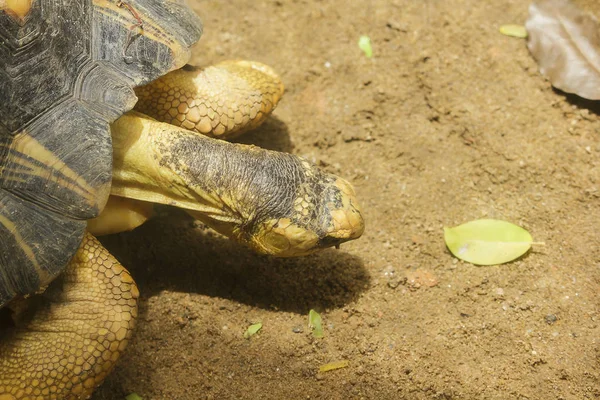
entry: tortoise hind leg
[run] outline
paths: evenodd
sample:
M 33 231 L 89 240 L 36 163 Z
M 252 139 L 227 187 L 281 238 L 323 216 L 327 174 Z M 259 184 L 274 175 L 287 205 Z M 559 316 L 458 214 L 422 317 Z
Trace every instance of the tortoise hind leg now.
M 204 68 L 187 65 L 181 69 L 173 71 L 146 85 L 135 89 L 138 99 L 135 109 L 160 121 L 168 123 L 212 137 L 230 139 L 242 133 L 255 128 L 262 124 L 275 108 L 283 93 L 284 87 L 278 75 L 268 66 L 257 62 L 241 61 L 226 61 Z
M 30 299 L 35 303 L 25 311 L 17 313 L 14 328 L 0 330 L 0 400 L 12 400 L 35 398 L 62 399 L 86 399 L 106 377 L 125 348 L 132 333 L 137 315 L 137 300 L 139 293 L 133 280 L 129 274 L 92 235 L 86 234 L 79 249 L 63 274 L 52 283 L 40 299 Z

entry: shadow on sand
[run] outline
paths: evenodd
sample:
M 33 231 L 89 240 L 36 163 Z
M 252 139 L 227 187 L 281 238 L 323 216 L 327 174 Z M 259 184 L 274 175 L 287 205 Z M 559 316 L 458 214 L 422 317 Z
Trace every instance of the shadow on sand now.
M 340 250 L 328 249 L 313 255 L 290 259 L 283 259 L 258 255 L 194 222 L 188 215 L 178 210 L 168 210 L 165 215 L 148 222 L 134 231 L 100 238 L 103 243 L 133 275 L 137 282 L 143 299 L 155 295 L 163 290 L 203 294 L 220 297 L 267 309 L 276 309 L 304 314 L 312 307 L 321 310 L 343 306 L 355 300 L 369 285 L 369 276 L 360 259 Z

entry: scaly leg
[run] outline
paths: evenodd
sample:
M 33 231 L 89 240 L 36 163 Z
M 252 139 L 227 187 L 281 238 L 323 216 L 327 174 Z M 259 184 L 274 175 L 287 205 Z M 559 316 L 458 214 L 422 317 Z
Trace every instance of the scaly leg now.
M 0 329 L 0 400 L 49 399 L 86 399 L 109 373 L 124 350 L 131 336 L 137 314 L 137 300 L 139 292 L 131 276 L 91 234 L 86 234 L 79 249 L 62 275 L 50 285 L 44 294 L 24 301 L 28 307 L 15 309 L 15 327 Z
M 267 118 L 276 106 L 284 91 L 284 87 L 279 77 L 269 66 L 257 62 L 237 60 L 239 61 L 226 61 L 204 68 L 187 65 L 181 69 L 173 71 L 146 85 L 136 88 L 136 93 L 139 99 L 135 107 L 136 110 L 160 121 L 168 123 L 212 137 L 223 139 L 230 139 L 242 133 L 257 127 Z

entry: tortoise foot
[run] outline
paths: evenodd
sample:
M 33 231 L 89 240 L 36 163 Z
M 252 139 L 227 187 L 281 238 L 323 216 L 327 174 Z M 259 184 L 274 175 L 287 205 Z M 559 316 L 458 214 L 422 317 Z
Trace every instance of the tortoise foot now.
M 11 306 L 14 314 L 14 327 L 0 329 L 0 400 L 40 399 L 86 399 L 109 373 L 124 350 L 131 336 L 137 314 L 137 300 L 139 292 L 131 276 L 91 234 L 86 234 L 79 249 L 60 278 L 54 281 L 42 295 L 21 301 Z

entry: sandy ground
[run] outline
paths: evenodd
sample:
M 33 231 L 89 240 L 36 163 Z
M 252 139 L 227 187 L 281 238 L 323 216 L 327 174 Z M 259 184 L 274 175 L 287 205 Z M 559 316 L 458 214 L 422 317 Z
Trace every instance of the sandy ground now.
M 529 1 L 288 0 L 248 1 L 203 0 L 192 3 L 205 22 L 205 34 L 194 54 L 194 63 L 204 65 L 231 58 L 255 59 L 274 66 L 286 83 L 286 95 L 267 125 L 241 140 L 301 155 L 354 183 L 368 224 L 362 239 L 303 259 L 283 260 L 257 256 L 199 226 L 182 213 L 165 210 L 161 217 L 131 232 L 102 240 L 133 273 L 141 288 L 141 314 L 135 338 L 115 371 L 94 396 L 94 400 L 119 399 L 133 392 L 150 399 L 600 399 L 600 239 L 597 228 L 600 217 L 600 106 L 553 90 L 540 75 L 522 40 L 498 34 L 499 24 L 525 22 Z M 455 260 L 444 246 L 442 228 L 482 217 L 499 218 L 522 225 L 539 241 L 547 242 L 513 263 L 480 268 Z M 326 337 L 314 340 L 305 325 L 310 307 L 322 312 Z M 357 47 L 359 35 L 370 35 L 375 56 L 368 60 Z M 348 359 L 348 368 L 324 373 L 317 372 L 320 364 Z M 248 324 L 262 322 L 261 332 L 250 340 L 241 337 Z M 600 16 L 600 6 L 579 1 Z

